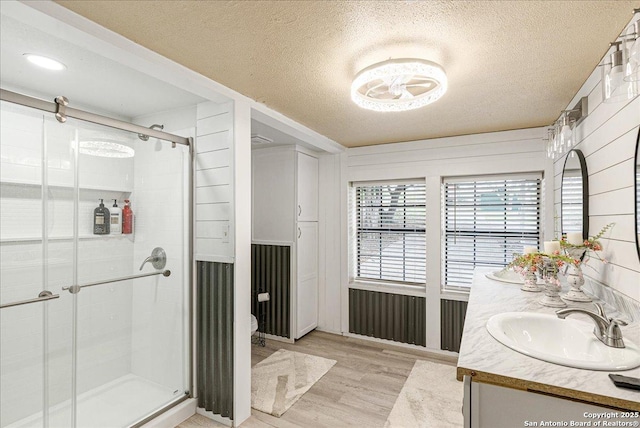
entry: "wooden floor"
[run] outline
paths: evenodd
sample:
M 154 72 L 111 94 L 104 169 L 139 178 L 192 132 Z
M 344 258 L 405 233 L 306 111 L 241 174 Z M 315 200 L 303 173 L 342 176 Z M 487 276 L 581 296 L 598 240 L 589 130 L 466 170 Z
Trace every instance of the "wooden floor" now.
M 340 427 L 352 426 L 363 427 L 383 427 L 390 412 L 416 360 L 426 360 L 455 366 L 455 359 L 433 354 L 320 332 L 314 331 L 292 344 L 268 340 L 265 348 L 252 344 L 252 367 L 279 349 L 286 349 L 336 360 L 337 364 L 291 407 L 282 417 L 278 418 L 252 409 L 252 416 L 240 426 L 244 428 L 281 427 L 283 428 Z M 199 414 L 179 425 L 180 428 L 208 427 L 223 427 Z

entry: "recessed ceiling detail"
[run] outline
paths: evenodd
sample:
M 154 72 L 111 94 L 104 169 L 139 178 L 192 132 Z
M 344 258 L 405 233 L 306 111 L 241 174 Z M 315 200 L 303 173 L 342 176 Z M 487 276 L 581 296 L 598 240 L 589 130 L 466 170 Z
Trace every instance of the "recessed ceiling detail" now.
M 49 70 L 58 71 L 65 70 L 67 67 L 62 63 L 54 59 L 45 56 L 34 54 L 29 53 L 25 53 L 24 56 L 29 62 L 39 67 L 44 68 Z
M 418 59 L 399 59 L 390 60 L 375 64 L 361 71 L 354 80 L 351 87 L 351 98 L 359 106 L 369 110 L 386 112 L 391 111 L 403 111 L 416 109 L 431 104 L 443 96 L 447 89 L 448 84 L 445 72 L 438 64 L 429 61 Z

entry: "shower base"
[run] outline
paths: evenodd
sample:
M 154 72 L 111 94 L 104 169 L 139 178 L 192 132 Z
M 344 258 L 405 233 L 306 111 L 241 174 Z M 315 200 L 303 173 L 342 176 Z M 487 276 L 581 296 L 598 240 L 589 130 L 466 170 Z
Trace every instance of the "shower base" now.
M 77 405 L 77 428 L 113 428 L 130 426 L 139 419 L 158 410 L 183 395 L 182 391 L 175 392 L 171 389 L 132 374 L 128 374 L 101 386 L 88 391 L 78 396 Z M 49 418 L 49 428 L 69 428 L 71 421 L 71 400 L 66 401 L 51 407 Z M 16 428 L 39 427 L 43 426 L 42 413 L 40 412 L 6 426 L 6 428 Z

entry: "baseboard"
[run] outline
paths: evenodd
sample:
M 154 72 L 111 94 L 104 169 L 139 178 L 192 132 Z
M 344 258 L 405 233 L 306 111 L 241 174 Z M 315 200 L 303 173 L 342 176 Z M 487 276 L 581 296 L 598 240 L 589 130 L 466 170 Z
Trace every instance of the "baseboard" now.
M 197 414 L 204 416 L 214 421 L 224 425 L 230 427 L 234 426 L 232 420 L 228 418 L 215 414 L 202 408 L 197 408 L 196 411 Z
M 278 336 L 269 334 L 265 334 L 265 338 L 271 340 L 287 343 L 295 343 L 295 339 Z
M 173 407 L 152 420 L 141 426 L 141 428 L 173 428 L 188 419 L 196 413 L 196 407 L 197 403 L 196 399 L 191 398 Z
M 360 341 L 364 343 L 369 342 L 377 343 L 386 349 L 410 353 L 457 364 L 458 357 L 458 353 L 436 349 L 427 348 L 420 346 L 371 337 L 345 332 L 341 335 L 353 341 Z

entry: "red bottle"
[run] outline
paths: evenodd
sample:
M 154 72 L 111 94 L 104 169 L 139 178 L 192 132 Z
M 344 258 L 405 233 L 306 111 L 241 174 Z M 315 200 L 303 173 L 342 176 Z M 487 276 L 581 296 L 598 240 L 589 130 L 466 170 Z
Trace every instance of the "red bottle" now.
M 125 199 L 125 204 L 122 210 L 122 234 L 133 234 L 133 225 L 134 215 L 132 210 L 130 206 L 130 201 L 127 199 Z

